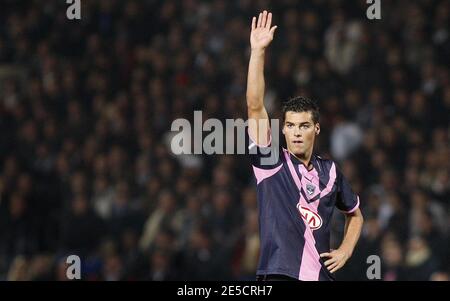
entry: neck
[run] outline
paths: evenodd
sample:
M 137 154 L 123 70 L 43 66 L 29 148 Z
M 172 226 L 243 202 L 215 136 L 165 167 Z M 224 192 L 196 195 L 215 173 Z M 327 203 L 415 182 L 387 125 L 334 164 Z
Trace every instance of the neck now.
M 300 154 L 298 155 L 292 152 L 292 151 L 288 149 L 291 154 L 295 157 L 296 157 L 308 170 L 311 162 L 312 153 L 312 149 L 310 150 L 309 150 L 303 154 Z

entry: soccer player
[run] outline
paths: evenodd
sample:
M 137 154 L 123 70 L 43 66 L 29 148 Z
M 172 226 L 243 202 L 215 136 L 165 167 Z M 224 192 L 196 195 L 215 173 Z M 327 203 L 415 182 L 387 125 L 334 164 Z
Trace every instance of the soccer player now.
M 268 114 L 264 106 L 264 93 L 265 89 L 264 70 L 265 50 L 273 39 L 277 26 L 272 26 L 272 14 L 265 11 L 252 19 L 251 32 L 251 54 L 248 74 L 247 101 L 249 125 L 248 132 L 250 140 L 251 160 L 257 184 L 261 247 L 257 275 L 257 280 L 307 280 L 311 281 L 334 280 L 333 273 L 342 268 L 351 255 L 359 238 L 363 222 L 363 218 L 359 206 L 359 197 L 354 193 L 341 172 L 333 161 L 324 159 L 313 153 L 315 138 L 320 133 L 319 110 L 315 102 L 303 97 L 292 98 L 284 104 L 283 111 L 284 115 L 282 129 L 286 141 L 287 149 L 272 145 L 272 135 L 270 127 Z M 337 250 L 330 250 L 330 224 L 335 206 L 345 214 L 346 221 L 343 241 Z M 276 160 L 269 165 L 261 160 L 266 156 L 268 148 L 273 151 L 274 146 L 279 150 Z

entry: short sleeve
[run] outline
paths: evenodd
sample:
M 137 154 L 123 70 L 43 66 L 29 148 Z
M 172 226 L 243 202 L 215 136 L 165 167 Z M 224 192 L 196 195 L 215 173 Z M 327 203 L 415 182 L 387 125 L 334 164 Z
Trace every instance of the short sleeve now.
M 279 141 L 272 141 L 272 135 L 270 129 L 268 132 L 269 137 L 269 141 L 267 145 L 258 145 L 253 139 L 250 135 L 247 128 L 248 144 L 248 148 L 247 150 L 250 157 L 252 166 L 262 169 L 271 169 L 280 165 L 281 163 L 280 154 L 280 150 Z
M 349 183 L 345 177 L 339 169 L 337 169 L 337 194 L 336 207 L 343 212 L 348 214 L 352 213 L 358 209 L 360 204 L 359 196 L 353 192 Z

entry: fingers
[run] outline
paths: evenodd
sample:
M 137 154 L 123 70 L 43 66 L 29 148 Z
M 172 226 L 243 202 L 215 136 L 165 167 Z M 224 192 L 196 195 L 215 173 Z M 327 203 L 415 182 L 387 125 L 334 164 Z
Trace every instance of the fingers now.
M 321 254 L 320 255 L 321 258 L 327 257 L 331 257 L 331 254 L 326 252 Z
M 326 267 L 327 267 L 332 264 L 336 263 L 336 260 L 333 258 L 328 260 L 324 263 Z
M 252 31 L 256 29 L 256 17 L 253 17 L 252 20 L 252 28 L 251 26 L 252 30 Z
M 338 268 L 336 268 L 329 272 L 332 274 L 333 274 L 339 270 L 341 268 L 336 267 Z
M 265 9 L 263 12 L 263 16 L 262 25 L 260 26 L 265 27 L 266 27 L 267 19 L 267 12 Z
M 328 267 L 328 270 L 332 273 L 337 270 L 339 269 L 340 264 L 336 262 L 337 263 L 335 263 Z
M 272 19 L 272 13 L 269 13 L 267 19 L 266 27 L 267 29 L 271 29 Z
M 321 256 L 319 257 L 324 258 L 330 258 L 324 262 L 324 265 L 328 268 L 326 269 L 330 270 L 335 267 L 338 263 L 337 259 L 334 257 L 333 257 L 331 253 L 323 253 L 319 255 Z
M 330 258 L 324 262 L 324 264 L 326 267 L 330 272 L 330 273 L 334 273 L 340 269 L 341 269 L 344 264 L 345 264 L 345 260 L 341 258 L 338 254 L 334 253 L 334 249 L 331 253 L 327 253 L 327 252 L 320 254 L 320 257 L 323 258 Z
M 272 33 L 275 31 L 276 27 L 275 28 L 271 28 L 272 22 L 272 17 L 273 17 L 272 13 L 268 13 L 265 9 L 263 12 L 259 14 L 257 21 L 256 22 L 256 17 L 254 17 L 255 21 L 255 26 L 253 26 L 253 19 L 252 22 L 252 29 L 260 28 L 261 27 L 269 29 L 271 32 Z
M 330 269 L 330 273 L 334 273 L 338 271 L 338 270 L 342 268 L 343 265 L 340 264 L 338 265 L 331 270 Z

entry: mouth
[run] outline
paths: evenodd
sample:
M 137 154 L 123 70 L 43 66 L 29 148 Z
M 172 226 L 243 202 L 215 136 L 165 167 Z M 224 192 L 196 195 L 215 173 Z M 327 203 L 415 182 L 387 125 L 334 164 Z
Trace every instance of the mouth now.
M 303 141 L 299 140 L 294 140 L 292 143 L 294 144 L 292 145 L 299 146 L 303 145 Z

